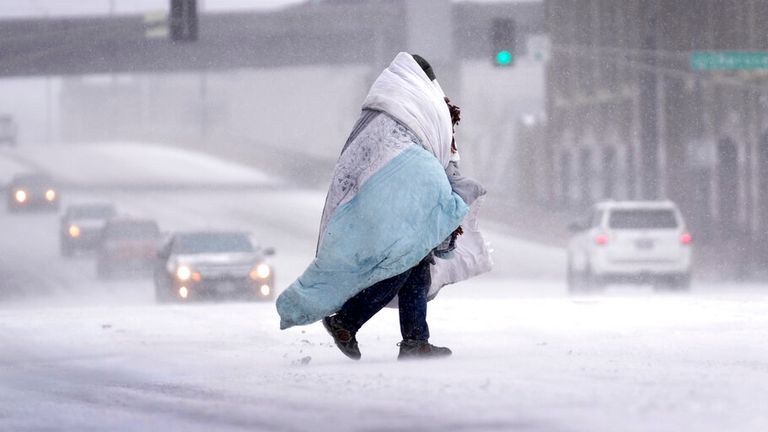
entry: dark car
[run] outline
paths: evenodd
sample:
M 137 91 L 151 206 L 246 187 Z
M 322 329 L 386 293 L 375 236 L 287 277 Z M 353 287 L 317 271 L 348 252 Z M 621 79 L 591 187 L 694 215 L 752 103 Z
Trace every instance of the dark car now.
M 48 175 L 34 173 L 18 174 L 12 180 L 7 189 L 8 192 L 7 199 L 8 210 L 12 212 L 24 210 L 31 210 L 35 209 L 46 210 L 57 210 L 59 207 L 59 193 L 52 179 Z
M 90 204 L 69 205 L 66 209 L 60 220 L 60 248 L 62 256 L 70 256 L 77 251 L 90 251 L 97 248 L 101 239 L 102 231 L 107 221 L 116 216 L 116 210 L 114 205 L 106 203 L 94 203 Z
M 96 265 L 97 277 L 102 278 L 107 278 L 119 275 L 150 274 L 157 253 L 157 249 L 160 238 L 160 231 L 158 225 L 154 220 L 122 217 L 109 219 L 103 228 L 97 251 Z
M 154 274 L 156 298 L 159 302 L 180 301 L 209 298 L 238 298 L 252 300 L 270 300 L 274 298 L 274 270 L 265 257 L 275 254 L 273 249 L 256 247 L 249 234 L 244 232 L 199 231 L 178 233 L 171 236 L 158 253 Z

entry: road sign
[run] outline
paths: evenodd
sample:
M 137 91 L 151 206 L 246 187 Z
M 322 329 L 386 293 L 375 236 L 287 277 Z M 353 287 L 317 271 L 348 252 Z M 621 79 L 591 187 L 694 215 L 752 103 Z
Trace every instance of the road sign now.
M 768 51 L 697 51 L 690 54 L 690 62 L 691 68 L 695 71 L 718 70 L 768 70 Z

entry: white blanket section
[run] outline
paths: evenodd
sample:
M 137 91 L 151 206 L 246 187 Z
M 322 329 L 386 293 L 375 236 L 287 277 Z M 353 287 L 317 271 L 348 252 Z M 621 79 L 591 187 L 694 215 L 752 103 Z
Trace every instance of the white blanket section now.
M 462 224 L 463 234 L 458 237 L 452 258 L 446 259 L 435 258 L 435 265 L 431 266 L 431 274 L 432 280 L 428 295 L 429 300 L 434 298 L 443 286 L 459 282 L 490 271 L 493 265 L 490 243 L 486 241 L 480 231 L 477 216 L 485 197 L 480 197 L 470 206 L 470 210 Z
M 420 138 L 423 147 L 437 157 L 444 168 L 448 166 L 451 157 L 452 125 L 449 109 L 444 100 L 445 95 L 437 80 L 431 81 L 410 54 L 401 52 L 379 76 L 372 86 L 363 104 L 363 109 L 368 108 L 386 112 L 401 122 Z

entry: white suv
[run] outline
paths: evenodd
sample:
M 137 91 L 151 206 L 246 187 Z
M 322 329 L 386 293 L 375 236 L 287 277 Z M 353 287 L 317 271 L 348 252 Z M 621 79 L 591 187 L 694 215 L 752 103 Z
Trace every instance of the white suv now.
M 689 289 L 691 276 L 691 235 L 686 229 L 685 223 L 677 206 L 669 201 L 609 201 L 596 204 L 584 220 L 570 225 L 573 235 L 568 245 L 567 278 L 569 292 L 581 292 L 600 289 L 606 284 L 612 282 L 651 282 L 656 285 L 676 289 Z

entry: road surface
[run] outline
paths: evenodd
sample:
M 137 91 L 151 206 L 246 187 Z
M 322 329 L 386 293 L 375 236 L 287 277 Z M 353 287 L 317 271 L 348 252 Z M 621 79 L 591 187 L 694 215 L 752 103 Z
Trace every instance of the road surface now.
M 768 431 L 768 291 L 764 286 L 695 283 L 690 294 L 658 293 L 647 287 L 611 287 L 602 295 L 567 297 L 563 279 L 564 251 L 528 243 L 505 234 L 504 227 L 487 224 L 487 234 L 495 249 L 496 270 L 480 278 L 444 289 L 428 309 L 433 342 L 454 349 L 451 359 L 397 363 L 398 324 L 396 310 L 384 310 L 357 334 L 364 359 L 355 363 L 339 353 L 319 324 L 282 331 L 272 303 L 207 303 L 183 305 L 155 305 L 149 278 L 97 281 L 92 256 L 59 257 L 57 214 L 11 214 L 0 212 L 0 430 L 358 431 L 446 431 Z M 193 177 L 142 179 L 140 171 L 116 173 L 111 169 L 84 176 L 82 167 L 51 163 L 42 152 L 22 158 L 0 154 L 0 166 L 8 170 L 34 165 L 58 169 L 78 187 L 63 197 L 68 202 L 111 199 L 125 213 L 155 217 L 164 230 L 213 227 L 247 229 L 278 251 L 274 259 L 279 287 L 287 286 L 312 259 L 324 192 L 302 190 L 240 171 L 230 181 L 208 189 Z M 134 187 L 89 189 L 83 186 L 139 178 Z M 147 184 L 177 184 L 185 187 L 152 190 Z

